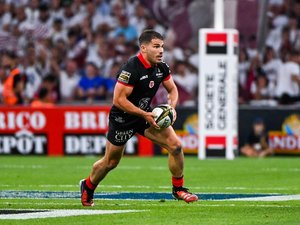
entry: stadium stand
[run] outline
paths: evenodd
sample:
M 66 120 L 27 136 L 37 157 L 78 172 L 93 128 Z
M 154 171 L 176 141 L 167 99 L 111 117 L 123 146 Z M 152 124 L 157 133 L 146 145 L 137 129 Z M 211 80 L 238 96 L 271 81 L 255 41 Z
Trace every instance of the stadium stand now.
M 197 34 L 199 27 L 212 27 L 212 21 L 205 17 L 202 21 L 192 19 L 196 9 L 201 13 L 212 15 L 211 8 L 212 1 L 205 0 L 201 1 L 192 0 L 174 1 L 170 4 L 165 4 L 166 1 L 126 0 L 30 0 L 0 0 L 0 51 L 13 51 L 17 55 L 18 67 L 26 77 L 26 85 L 23 92 L 19 95 L 23 98 L 20 104 L 29 104 L 38 97 L 40 89 L 46 86 L 53 95 L 53 103 L 68 103 L 77 101 L 81 103 L 90 103 L 94 101 L 108 102 L 111 98 L 111 91 L 114 84 L 114 74 L 117 67 L 138 51 L 137 36 L 142 30 L 152 28 L 165 35 L 165 60 L 175 74 L 179 63 L 185 62 L 185 73 L 193 79 L 197 76 L 198 59 Z M 296 96 L 277 95 L 277 81 L 279 76 L 285 76 L 283 67 L 290 59 L 290 53 L 300 50 L 299 36 L 300 32 L 300 2 L 296 0 L 270 0 L 268 11 L 268 34 L 265 42 L 266 46 L 263 51 L 259 52 L 256 46 L 257 21 L 252 19 L 258 17 L 258 1 L 237 1 L 236 27 L 240 32 L 239 97 L 239 101 L 242 105 L 261 101 L 284 104 L 289 104 L 299 100 L 299 79 L 293 79 L 292 84 L 296 89 Z M 82 97 L 82 92 L 78 90 L 80 80 L 86 76 L 88 64 L 97 68 L 96 76 L 103 80 L 103 89 L 100 97 L 92 98 Z M 184 89 L 184 79 L 176 79 L 181 93 L 180 105 L 197 105 L 197 87 L 192 87 L 193 91 Z M 3 97 L 3 87 L 9 71 L 1 65 L 0 74 L 0 92 Z M 52 85 L 45 85 L 51 76 Z M 154 102 L 158 103 L 163 100 L 158 96 Z M 6 104 L 1 97 L 0 104 Z M 300 72 L 295 75 L 300 76 Z

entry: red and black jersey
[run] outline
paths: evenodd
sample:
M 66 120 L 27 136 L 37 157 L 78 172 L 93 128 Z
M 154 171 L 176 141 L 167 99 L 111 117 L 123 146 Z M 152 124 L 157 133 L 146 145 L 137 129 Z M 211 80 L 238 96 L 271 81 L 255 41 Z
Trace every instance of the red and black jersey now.
M 152 99 L 155 95 L 159 87 L 162 82 L 167 80 L 171 78 L 170 70 L 167 64 L 163 62 L 158 63 L 154 66 L 149 65 L 145 60 L 140 52 L 138 55 L 131 58 L 121 68 L 117 76 L 117 82 L 127 86 L 133 87 L 132 93 L 128 96 L 128 100 L 138 107 L 145 111 L 149 110 Z M 114 106 L 112 108 L 112 112 L 123 112 L 123 111 Z

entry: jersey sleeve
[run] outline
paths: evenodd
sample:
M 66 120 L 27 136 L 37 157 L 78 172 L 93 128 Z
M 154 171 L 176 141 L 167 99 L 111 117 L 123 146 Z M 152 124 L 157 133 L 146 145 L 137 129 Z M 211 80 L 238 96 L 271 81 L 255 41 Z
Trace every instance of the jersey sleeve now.
M 166 81 L 170 79 L 171 77 L 171 71 L 167 63 L 163 62 L 161 64 L 163 71 L 163 81 Z
M 117 82 L 123 84 L 123 85 L 132 87 L 135 86 L 135 82 L 136 84 L 138 74 L 137 73 L 134 69 L 130 67 L 125 64 L 124 67 L 123 65 L 117 75 Z

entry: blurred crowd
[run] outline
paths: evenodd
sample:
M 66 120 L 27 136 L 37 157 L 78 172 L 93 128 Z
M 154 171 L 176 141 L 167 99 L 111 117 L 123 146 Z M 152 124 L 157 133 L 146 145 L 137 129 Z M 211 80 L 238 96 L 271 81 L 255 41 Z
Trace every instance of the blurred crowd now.
M 0 91 L 1 95 L 0 104 L 14 105 L 21 104 L 36 106 L 49 106 L 60 103 L 91 103 L 100 101 L 107 102 L 111 100 L 115 83 L 115 77 L 121 65 L 130 57 L 136 54 L 139 50 L 137 39 L 140 33 L 145 29 L 154 29 L 166 37 L 164 59 L 172 69 L 174 78 L 178 86 L 182 97 L 179 104 L 195 104 L 197 93 L 197 49 L 186 47 L 179 47 L 176 41 L 176 33 L 165 23 L 160 23 L 147 7 L 144 1 L 130 0 L 20 0 L 0 0 L 0 58 L 1 62 L 0 73 Z M 156 99 L 157 102 L 163 101 L 164 91 L 161 88 Z
M 300 0 L 270 0 L 267 14 L 268 18 L 268 31 L 265 44 L 266 45 L 262 53 L 257 51 L 256 44 L 256 36 L 254 35 L 245 40 L 241 37 L 241 46 L 239 54 L 239 102 L 241 103 L 278 105 L 276 104 L 292 104 L 300 101 L 300 88 L 299 90 L 300 81 Z
M 54 104 L 76 103 L 111 102 L 117 73 L 121 65 L 130 57 L 137 54 L 139 50 L 137 39 L 140 33 L 145 29 L 153 29 L 165 36 L 165 46 L 164 59 L 169 65 L 180 93 L 180 105 L 196 105 L 198 93 L 198 47 L 186 44 L 192 35 L 187 25 L 177 24 L 181 21 L 175 19 L 173 13 L 167 20 L 167 10 L 163 16 L 158 16 L 150 6 L 155 1 L 131 0 L 0 0 L 0 104 L 14 105 L 21 104 L 37 106 L 44 105 L 50 106 Z M 300 101 L 300 0 L 269 0 L 268 15 L 268 31 L 263 51 L 259 52 L 257 48 L 257 39 L 255 34 L 246 39 L 240 33 L 239 70 L 239 104 L 292 104 Z M 185 12 L 186 4 L 202 2 L 195 0 L 175 1 L 171 8 L 172 12 Z M 165 102 L 166 94 L 164 89 L 160 88 L 154 100 L 154 104 Z M 180 27 L 187 31 L 181 36 L 174 30 L 174 26 Z M 163 1 L 156 1 L 159 5 L 164 6 Z

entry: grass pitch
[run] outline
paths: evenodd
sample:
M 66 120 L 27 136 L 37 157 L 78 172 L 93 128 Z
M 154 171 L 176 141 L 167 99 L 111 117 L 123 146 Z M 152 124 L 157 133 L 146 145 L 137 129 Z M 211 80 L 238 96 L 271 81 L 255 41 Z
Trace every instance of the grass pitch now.
M 180 201 L 160 199 L 152 200 L 147 199 L 135 200 L 115 200 L 95 199 L 96 206 L 92 208 L 83 208 L 78 197 L 65 199 L 51 198 L 27 198 L 5 195 L 11 191 L 26 191 L 57 192 L 64 196 L 64 192 L 79 193 L 78 182 L 89 174 L 91 166 L 97 157 L 38 157 L 0 156 L 0 195 L 6 196 L 0 199 L 0 219 L 3 212 L 7 213 L 11 210 L 51 210 L 64 209 L 97 210 L 140 210 L 136 212 L 104 215 L 88 215 L 64 217 L 31 219 L 27 220 L 0 220 L 0 224 L 26 224 L 35 225 L 54 224 L 58 225 L 67 224 L 98 224 L 140 224 L 146 225 L 161 224 L 277 224 L 300 224 L 300 200 L 280 201 L 264 201 L 204 200 L 191 204 Z M 259 159 L 251 159 L 241 158 L 231 161 L 220 159 L 211 159 L 204 161 L 200 161 L 194 157 L 186 157 L 185 164 L 185 186 L 189 187 L 192 192 L 199 193 L 249 194 L 300 195 L 300 157 L 291 157 Z M 166 157 L 141 158 L 133 157 L 124 157 L 118 168 L 110 173 L 97 189 L 97 193 L 105 193 L 126 192 L 133 193 L 144 192 L 171 193 L 171 179 L 168 170 Z

